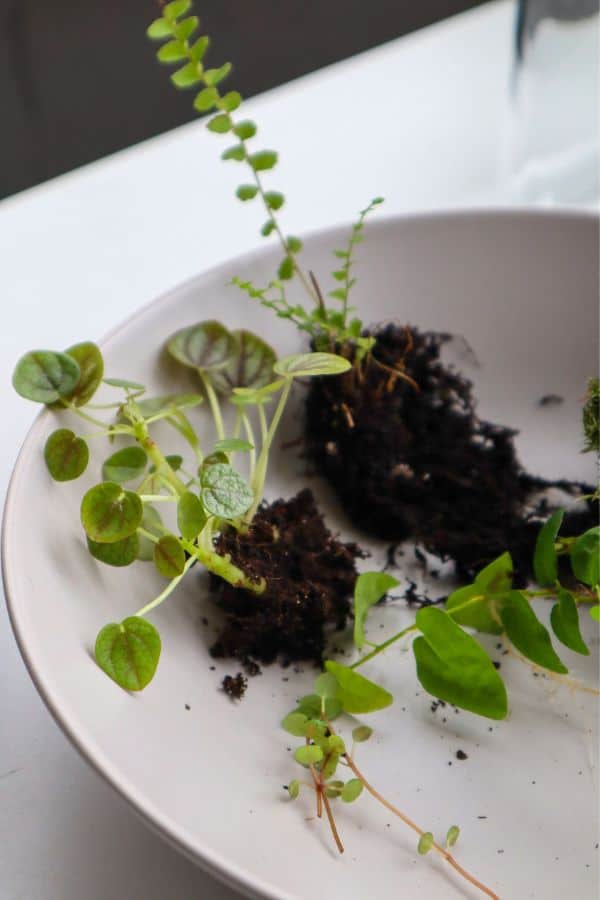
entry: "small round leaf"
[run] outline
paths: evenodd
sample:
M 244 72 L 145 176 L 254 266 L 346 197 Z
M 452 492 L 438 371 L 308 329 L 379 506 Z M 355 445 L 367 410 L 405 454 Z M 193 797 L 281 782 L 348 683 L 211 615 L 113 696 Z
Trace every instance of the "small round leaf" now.
M 295 799 L 299 796 L 300 785 L 298 780 L 292 780 L 288 786 L 288 792 L 291 799 Z
M 449 848 L 454 846 L 460 835 L 460 830 L 458 826 L 454 825 L 448 829 L 446 837 L 446 846 Z
M 304 737 L 307 732 L 307 727 L 308 721 L 307 716 L 299 712 L 292 712 L 285 717 L 281 722 L 281 726 L 284 730 L 293 735 L 299 737 Z
M 580 582 L 593 588 L 600 583 L 600 526 L 595 526 L 580 536 L 571 547 L 570 558 L 573 573 Z
M 341 800 L 347 803 L 352 802 L 358 798 L 362 792 L 363 788 L 363 782 L 357 777 L 346 782 L 341 792 Z
M 224 366 L 211 374 L 211 381 L 215 389 L 223 395 L 229 395 L 235 387 L 256 390 L 266 387 L 273 379 L 273 367 L 277 358 L 276 354 L 272 347 L 255 334 L 245 330 L 235 330 L 231 334 L 235 341 L 235 351 L 230 357 Z
M 315 745 L 305 745 L 296 749 L 294 756 L 295 760 L 300 764 L 306 767 L 319 762 L 323 759 L 323 752 L 321 748 Z
M 142 475 L 147 465 L 148 460 L 145 451 L 140 447 L 134 445 L 120 449 L 110 456 L 103 464 L 102 472 L 104 480 L 113 482 L 120 483 L 132 480 Z
M 201 471 L 202 503 L 208 513 L 217 517 L 227 519 L 232 519 L 245 513 L 250 507 L 254 500 L 253 492 L 241 476 L 231 465 L 224 463 L 215 463 L 215 464 L 203 467 Z
M 279 359 L 273 367 L 276 374 L 286 377 L 304 377 L 342 374 L 351 368 L 350 362 L 343 357 L 329 353 L 316 352 L 305 354 L 298 354 Z
M 232 356 L 236 354 L 236 342 L 234 337 L 223 325 L 215 321 L 207 321 L 182 329 L 170 337 L 167 343 L 167 349 L 170 355 L 184 366 L 205 372 L 210 372 L 224 367 Z
M 427 832 L 422 834 L 418 843 L 417 848 L 419 854 L 424 855 L 428 853 L 433 846 L 434 840 L 432 832 Z
M 103 482 L 91 488 L 83 497 L 81 507 L 81 521 L 88 537 L 97 542 L 104 543 L 112 543 L 127 537 L 135 532 L 141 523 L 143 512 L 143 504 L 138 494 L 124 490 L 120 485 L 113 482 Z
M 80 375 L 74 390 L 65 397 L 79 407 L 86 405 L 92 398 L 102 381 L 104 372 L 104 361 L 100 350 L 97 345 L 92 342 L 83 342 L 68 348 L 65 352 L 78 363 Z
M 158 632 L 151 624 L 140 617 L 134 616 L 125 619 L 121 624 L 114 623 L 108 624 L 99 632 L 95 646 L 95 657 L 98 664 L 109 677 L 126 690 L 133 691 L 141 690 L 152 680 L 158 664 L 161 650 L 161 640 Z
M 176 537 L 172 535 L 167 535 L 162 537 L 154 546 L 153 555 L 154 564 L 161 575 L 170 580 L 178 576 L 183 572 L 185 564 L 185 553 L 180 543 Z
M 67 397 L 75 389 L 80 377 L 80 370 L 77 361 L 67 354 L 41 350 L 28 352 L 18 362 L 14 372 L 12 382 L 15 389 L 21 396 L 32 401 L 47 404 L 54 403 L 62 397 Z
M 183 538 L 187 540 L 194 540 L 203 529 L 207 521 L 207 517 L 200 499 L 193 492 L 188 491 L 181 495 L 178 503 L 177 516 L 177 522 L 179 530 Z
M 368 726 L 363 725 L 357 727 L 353 729 L 352 734 L 353 741 L 357 743 L 365 742 L 371 737 L 373 733 L 373 729 Z
M 70 429 L 63 428 L 55 431 L 49 436 L 44 449 L 44 456 L 49 472 L 54 480 L 62 482 L 76 479 L 85 471 L 89 460 L 89 449 L 87 443 L 81 438 L 76 436 Z

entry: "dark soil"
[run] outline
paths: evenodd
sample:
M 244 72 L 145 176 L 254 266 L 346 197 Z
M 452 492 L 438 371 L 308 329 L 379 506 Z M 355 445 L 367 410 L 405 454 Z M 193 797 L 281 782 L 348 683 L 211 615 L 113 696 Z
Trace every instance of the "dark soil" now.
M 327 528 L 310 491 L 304 490 L 290 500 L 278 500 L 260 507 L 248 532 L 238 533 L 232 529 L 221 534 L 216 545 L 218 552 L 229 554 L 233 562 L 252 578 L 267 580 L 267 589 L 259 595 L 234 587 L 213 576 L 210 584 L 225 615 L 225 627 L 211 651 L 215 657 L 235 657 L 247 664 L 250 659 L 269 664 L 278 657 L 285 664 L 297 659 L 321 663 L 328 631 L 345 627 L 357 573 L 354 561 L 363 555 L 356 544 L 339 542 Z
M 350 519 L 368 533 L 397 543 L 411 537 L 442 560 L 453 560 L 460 578 L 471 579 L 476 571 L 508 548 L 512 553 L 517 576 L 524 580 L 530 572 L 531 556 L 543 509 L 531 510 L 533 496 L 551 484 L 526 473 L 517 460 L 514 444 L 515 430 L 480 420 L 476 414 L 471 382 L 440 360 L 440 351 L 451 336 L 390 325 L 372 332 L 377 339 L 373 358 L 358 374 L 354 368 L 340 377 L 312 379 L 307 398 L 307 441 L 309 454 L 318 469 L 335 488 Z M 596 522 L 591 509 L 570 527 L 589 527 Z M 573 493 L 581 493 L 581 485 L 558 481 L 555 485 Z M 567 520 L 562 533 L 569 534 L 570 526 Z

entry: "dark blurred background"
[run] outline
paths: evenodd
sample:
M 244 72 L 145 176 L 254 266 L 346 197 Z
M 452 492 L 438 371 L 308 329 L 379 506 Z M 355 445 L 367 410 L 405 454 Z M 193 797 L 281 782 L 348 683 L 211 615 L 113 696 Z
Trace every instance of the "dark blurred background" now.
M 153 48 L 145 36 L 145 28 L 158 12 L 159 0 L 99 0 L 95 3 L 69 0 L 0 0 L 0 198 L 193 119 L 189 93 L 177 93 L 155 60 Z M 324 0 L 197 0 L 195 11 L 201 16 L 203 32 L 213 37 L 210 59 L 216 65 L 227 59 L 234 63 L 235 74 L 231 84 L 247 97 L 481 3 L 482 0 Z M 381 88 L 392 92 L 393 84 Z

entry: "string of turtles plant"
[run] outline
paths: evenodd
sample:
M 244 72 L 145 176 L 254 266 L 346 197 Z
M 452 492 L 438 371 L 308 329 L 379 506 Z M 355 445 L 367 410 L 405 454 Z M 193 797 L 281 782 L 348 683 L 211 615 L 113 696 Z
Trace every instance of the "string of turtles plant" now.
M 161 652 L 160 632 L 145 617 L 169 596 L 196 562 L 227 582 L 260 597 L 266 587 L 264 580 L 255 580 L 214 549 L 214 538 L 223 528 L 248 529 L 263 497 L 269 454 L 295 378 L 337 374 L 348 369 L 348 361 L 332 354 L 317 352 L 277 359 L 272 347 L 248 331 L 230 331 L 213 320 L 179 330 L 167 342 L 168 353 L 180 365 L 194 371 L 201 379 L 213 418 L 217 439 L 207 453 L 186 412 L 203 402 L 202 394 L 175 394 L 148 398 L 144 385 L 122 379 L 104 378 L 104 363 L 100 349 L 90 341 L 75 345 L 64 352 L 30 351 L 17 362 L 12 385 L 21 396 L 55 409 L 68 409 L 95 430 L 85 436 L 63 426 L 52 432 L 43 452 L 50 475 L 58 482 L 75 480 L 85 472 L 90 458 L 88 438 L 100 436 L 134 441 L 110 454 L 102 466 L 103 480 L 85 492 L 81 504 L 81 520 L 90 554 L 109 566 L 125 567 L 137 560 L 152 560 L 159 573 L 169 582 L 149 603 L 121 622 L 107 624 L 98 634 L 94 652 L 99 666 L 124 689 L 136 691 L 145 687 L 154 676 Z M 192 472 L 184 468 L 182 455 L 165 455 L 150 432 L 157 421 L 165 421 L 179 433 L 193 453 Z M 97 405 L 90 402 L 102 382 L 123 394 L 117 401 Z M 165 503 L 176 506 L 177 533 L 165 525 L 157 507 Z M 227 435 L 221 405 L 226 398 L 236 409 L 232 434 Z M 248 454 L 248 476 L 246 480 L 232 464 L 235 454 Z M 98 410 L 110 410 L 117 418 L 113 423 L 98 418 Z M 272 401 L 276 404 L 269 421 L 264 407 Z
M 305 272 L 298 258 L 303 245 L 301 240 L 293 235 L 286 235 L 277 215 L 285 203 L 285 195 L 280 191 L 267 189 L 263 183 L 264 175 L 274 169 L 278 161 L 278 153 L 272 149 L 252 150 L 250 142 L 256 138 L 258 130 L 255 121 L 236 118 L 242 99 L 238 91 L 222 92 L 221 85 L 233 69 L 229 61 L 216 68 L 205 68 L 204 59 L 210 45 L 210 37 L 196 35 L 201 21 L 194 15 L 186 16 L 192 5 L 191 0 L 174 0 L 163 7 L 160 17 L 147 28 L 148 38 L 162 43 L 155 56 L 161 64 L 180 67 L 170 76 L 175 88 L 197 90 L 193 103 L 195 110 L 202 115 L 211 114 L 206 124 L 207 129 L 215 134 L 232 136 L 236 141 L 222 152 L 221 159 L 245 165 L 251 173 L 251 183 L 241 183 L 236 190 L 236 196 L 244 203 L 258 199 L 263 204 L 267 217 L 261 229 L 264 238 L 275 234 L 284 253 L 275 276 L 266 287 L 257 287 L 250 281 L 236 277 L 232 281 L 250 297 L 273 311 L 279 317 L 289 320 L 310 336 L 317 350 L 336 350 L 359 364 L 369 353 L 375 343 L 375 338 L 363 335 L 363 323 L 349 304 L 349 294 L 355 282 L 352 272 L 356 247 L 362 240 L 362 232 L 366 217 L 384 201 L 377 196 L 361 212 L 349 235 L 347 246 L 333 251 L 339 266 L 331 273 L 337 284 L 328 294 L 334 305 L 327 306 L 313 273 Z M 287 301 L 286 284 L 295 277 L 299 279 L 311 303 L 309 308 Z

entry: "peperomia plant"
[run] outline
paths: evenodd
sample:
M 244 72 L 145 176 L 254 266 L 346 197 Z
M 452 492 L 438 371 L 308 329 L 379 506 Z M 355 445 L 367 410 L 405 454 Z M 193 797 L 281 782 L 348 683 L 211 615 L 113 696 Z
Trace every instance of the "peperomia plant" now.
M 81 476 L 89 464 L 88 438 L 99 436 L 129 441 L 103 461 L 101 482 L 87 490 L 81 502 L 81 520 L 90 554 L 108 566 L 127 566 L 138 560 L 151 560 L 168 583 L 155 598 L 121 622 L 107 624 L 97 635 L 95 657 L 101 668 L 125 690 L 144 689 L 154 675 L 161 653 L 160 633 L 144 617 L 166 599 L 196 562 L 232 585 L 259 595 L 266 589 L 264 580 L 251 577 L 214 549 L 215 536 L 224 528 L 247 529 L 262 499 L 270 451 L 295 378 L 339 374 L 350 367 L 347 359 L 321 351 L 278 359 L 270 346 L 249 331 L 229 331 L 218 322 L 210 321 L 187 327 L 168 338 L 166 349 L 174 361 L 198 374 L 213 417 L 216 439 L 208 449 L 192 424 L 187 412 L 203 402 L 203 394 L 178 394 L 147 398 L 145 386 L 121 379 L 105 378 L 101 351 L 94 343 L 81 343 L 63 352 L 31 351 L 17 362 L 12 385 L 25 398 L 57 409 L 66 408 L 95 429 L 83 436 L 64 426 L 51 433 L 43 451 L 49 473 L 56 481 L 70 481 Z M 182 455 L 165 455 L 151 434 L 152 424 L 164 420 L 185 440 L 194 458 L 191 467 L 184 468 Z M 102 382 L 121 393 L 119 400 L 98 405 L 90 402 Z M 177 530 L 166 527 L 157 508 L 168 503 L 176 508 Z M 232 433 L 227 435 L 222 406 L 225 399 L 235 411 Z M 248 456 L 247 479 L 232 465 L 236 453 Z M 116 419 L 109 423 L 98 417 L 98 410 L 110 410 Z M 274 412 L 269 418 L 264 407 L 273 401 Z
M 363 324 L 348 304 L 350 291 L 355 282 L 352 272 L 355 248 L 362 240 L 362 232 L 366 216 L 384 201 L 380 196 L 376 198 L 361 212 L 351 231 L 347 246 L 333 251 L 338 263 L 332 274 L 336 286 L 328 293 L 333 305 L 326 304 L 314 275 L 302 268 L 298 256 L 302 248 L 302 241 L 294 235 L 286 235 L 277 215 L 285 203 L 284 193 L 264 187 L 263 179 L 277 164 L 279 154 L 269 149 L 254 150 L 251 143 L 259 130 L 254 122 L 236 117 L 243 98 L 237 91 L 222 92 L 221 85 L 233 68 L 228 61 L 217 68 L 206 68 L 204 60 L 210 44 L 209 36 L 197 36 L 200 21 L 196 15 L 186 16 L 192 5 L 190 0 L 174 0 L 163 7 L 161 17 L 152 22 L 147 30 L 148 38 L 162 43 L 156 55 L 159 63 L 179 67 L 170 77 L 176 89 L 195 89 L 194 109 L 202 115 L 211 114 L 206 126 L 213 134 L 230 136 L 235 141 L 220 154 L 223 160 L 245 165 L 250 173 L 250 182 L 238 185 L 236 196 L 244 203 L 258 199 L 264 206 L 266 218 L 260 232 L 265 238 L 274 235 L 278 238 L 283 254 L 276 276 L 264 287 L 255 286 L 252 282 L 237 277 L 232 280 L 250 297 L 275 312 L 278 317 L 288 319 L 311 337 L 317 350 L 338 350 L 359 364 L 376 343 L 373 337 L 363 335 Z M 310 300 L 309 308 L 287 301 L 286 283 L 297 276 Z

